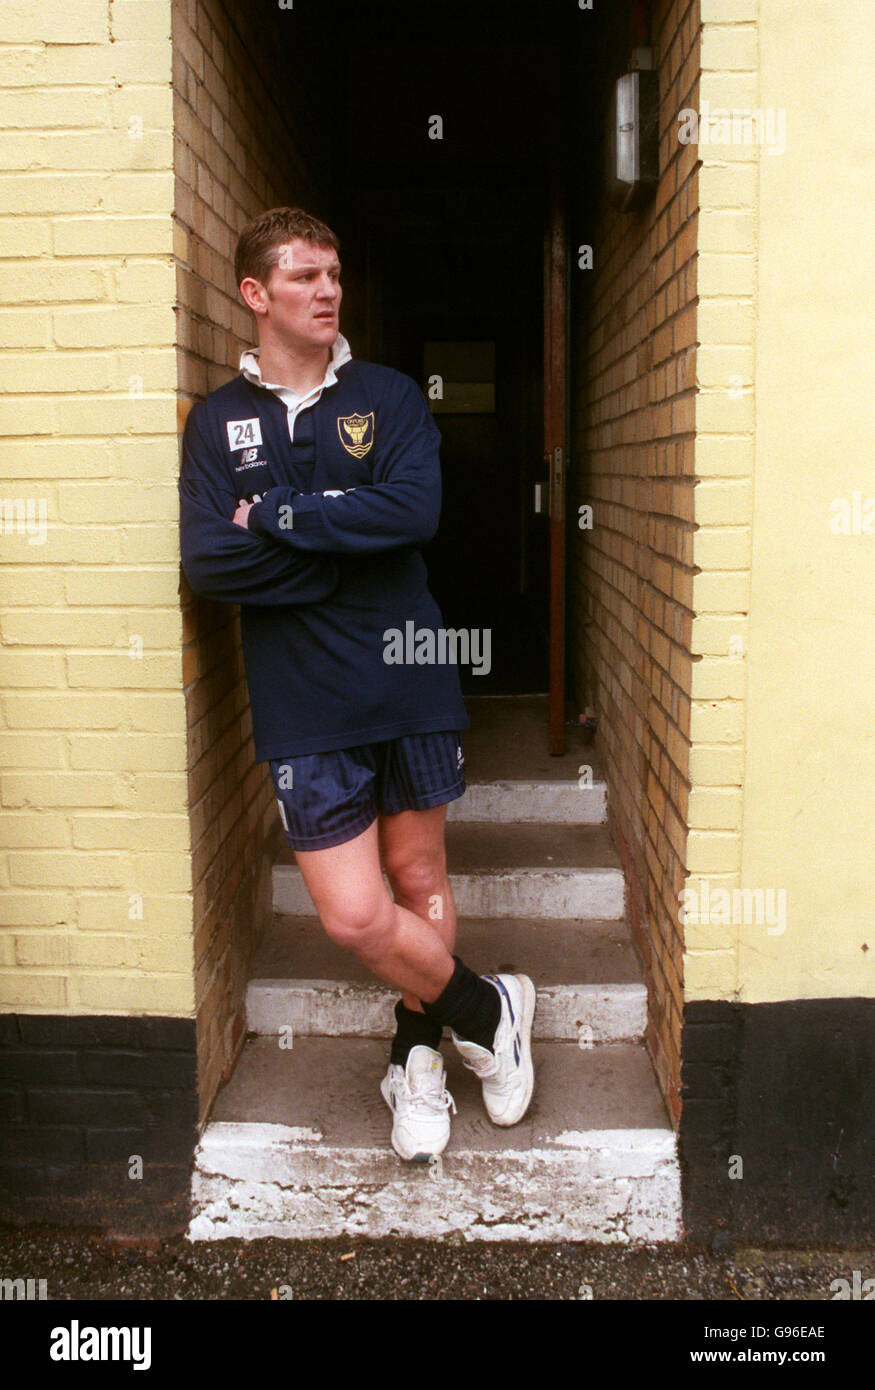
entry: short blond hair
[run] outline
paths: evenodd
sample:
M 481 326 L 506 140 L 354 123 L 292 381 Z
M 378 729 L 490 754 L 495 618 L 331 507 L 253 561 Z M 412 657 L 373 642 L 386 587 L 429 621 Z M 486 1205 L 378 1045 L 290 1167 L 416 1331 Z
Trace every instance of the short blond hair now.
M 238 288 L 244 279 L 251 277 L 264 285 L 268 280 L 272 269 L 279 261 L 279 247 L 294 240 L 303 240 L 322 247 L 330 247 L 339 252 L 340 244 L 336 235 L 328 226 L 300 208 L 279 207 L 265 211 L 245 225 L 239 237 L 235 253 L 235 275 Z

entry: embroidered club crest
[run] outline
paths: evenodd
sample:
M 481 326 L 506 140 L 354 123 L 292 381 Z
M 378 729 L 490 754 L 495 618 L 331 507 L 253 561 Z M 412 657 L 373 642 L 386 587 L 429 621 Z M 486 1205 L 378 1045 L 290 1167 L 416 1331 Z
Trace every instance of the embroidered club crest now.
M 356 414 L 345 417 L 338 417 L 337 426 L 340 439 L 345 449 L 356 458 L 362 458 L 369 452 L 372 446 L 374 437 L 374 411 L 365 416 Z

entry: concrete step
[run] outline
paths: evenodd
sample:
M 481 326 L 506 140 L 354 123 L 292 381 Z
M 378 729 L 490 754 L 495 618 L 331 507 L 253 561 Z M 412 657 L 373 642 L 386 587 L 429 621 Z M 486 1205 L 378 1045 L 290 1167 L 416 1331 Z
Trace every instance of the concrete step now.
M 624 911 L 624 881 L 620 863 L 606 826 L 594 825 L 579 826 L 511 824 L 489 825 L 457 821 L 446 825 L 447 864 L 459 917 L 512 917 L 620 919 Z M 314 909 L 291 851 L 285 850 L 273 869 L 273 907 L 276 912 L 291 915 L 309 915 Z
M 593 782 L 604 782 L 604 766 L 599 746 L 588 738 L 580 726 L 566 727 L 566 753 L 558 757 L 549 753 L 549 698 L 545 695 L 507 696 L 465 696 L 471 727 L 462 733 L 467 782 L 483 783 L 514 780 L 574 785 L 578 782 L 580 766 L 592 767 Z
M 574 781 L 499 781 L 478 783 L 468 780 L 465 795 L 448 804 L 447 822 L 463 821 L 471 823 L 530 823 L 575 825 L 604 823 L 607 819 L 607 789 L 604 780 L 580 786 L 576 767 Z
M 475 971 L 525 971 L 533 980 L 538 991 L 537 1038 L 575 1041 L 582 1046 L 642 1039 L 646 1021 L 646 989 L 625 921 L 579 922 L 480 918 L 460 923 L 456 950 Z M 276 1034 L 291 1028 L 293 1036 L 311 1035 L 385 1038 L 393 1036 L 395 1025 L 393 1010 L 398 994 L 376 980 L 364 965 L 329 939 L 315 918 L 275 916 L 257 953 L 247 992 L 247 1029 L 254 1034 Z
M 584 1050 L 572 1043 L 542 1042 L 533 1047 L 537 1085 L 529 1113 L 515 1128 L 501 1129 L 488 1122 L 478 1084 L 449 1043 L 444 1045 L 448 1087 L 458 1105 L 449 1146 L 439 1160 L 429 1165 L 404 1164 L 390 1147 L 391 1118 L 378 1089 L 387 1064 L 386 1043 L 359 1039 L 300 1038 L 287 1050 L 272 1038 L 248 1040 L 231 1080 L 220 1093 L 196 1154 L 189 1239 L 311 1238 L 342 1235 L 437 1237 L 457 1233 L 468 1239 L 511 1240 L 675 1241 L 681 1238 L 680 1178 L 674 1137 L 644 1048 L 627 1044 Z

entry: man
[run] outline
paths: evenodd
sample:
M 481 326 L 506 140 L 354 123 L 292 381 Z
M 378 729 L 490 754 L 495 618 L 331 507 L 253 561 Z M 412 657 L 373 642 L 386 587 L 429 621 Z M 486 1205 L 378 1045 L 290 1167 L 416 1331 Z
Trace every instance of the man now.
M 235 256 L 236 283 L 255 320 L 259 347 L 241 354 L 241 373 L 191 409 L 185 429 L 180 487 L 182 565 L 194 592 L 239 604 L 257 760 L 270 764 L 285 834 L 326 932 L 402 993 L 383 1094 L 393 1113 L 392 1145 L 402 1158 L 424 1160 L 441 1152 L 449 1139 L 451 1106 L 439 1044 L 447 1025 L 464 1061 L 482 1080 L 485 1106 L 494 1122 L 508 1126 L 523 1118 L 534 1088 L 530 1038 L 536 998 L 527 975 L 477 976 L 454 954 L 455 914 L 443 847 L 446 804 L 465 792 L 459 732 L 469 725 L 454 665 L 392 664 L 385 659 L 389 629 L 436 632 L 441 622 L 418 547 L 435 534 L 440 508 L 439 433 L 414 381 L 386 367 L 355 361 L 339 329 L 340 269 L 338 240 L 330 228 L 298 209 L 276 208 L 245 226 Z M 384 888 L 383 866 L 395 899 Z

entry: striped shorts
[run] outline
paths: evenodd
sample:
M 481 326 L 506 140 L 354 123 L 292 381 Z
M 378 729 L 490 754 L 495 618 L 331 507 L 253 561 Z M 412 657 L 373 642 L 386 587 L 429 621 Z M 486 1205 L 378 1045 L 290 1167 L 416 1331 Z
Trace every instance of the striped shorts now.
M 406 810 L 424 810 L 455 800 L 465 792 L 464 763 L 460 733 L 450 731 L 403 736 L 393 740 L 338 750 L 286 757 L 269 762 L 287 845 L 296 850 L 315 850 L 340 845 L 364 832 L 380 815 L 394 815 Z

